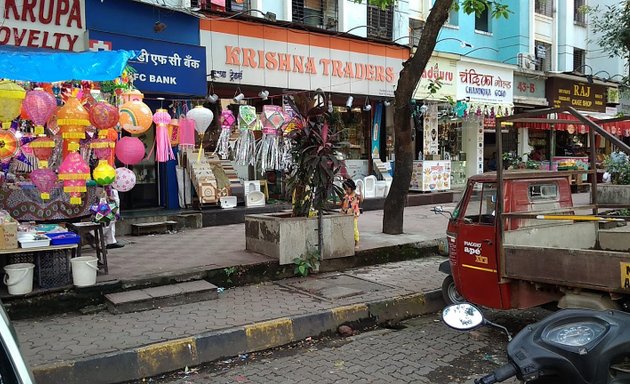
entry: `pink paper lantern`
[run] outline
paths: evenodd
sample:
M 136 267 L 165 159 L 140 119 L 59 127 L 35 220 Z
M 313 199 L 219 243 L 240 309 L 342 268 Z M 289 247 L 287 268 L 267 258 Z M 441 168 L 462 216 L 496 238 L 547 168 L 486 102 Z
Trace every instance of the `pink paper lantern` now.
M 106 137 L 108 129 L 114 127 L 118 123 L 119 119 L 119 113 L 118 109 L 114 106 L 106 102 L 98 102 L 92 106 L 89 112 L 89 118 L 90 122 L 93 126 L 99 130 L 99 137 Z
M 122 167 L 116 169 L 116 177 L 114 181 L 111 185 L 113 188 L 120 192 L 127 192 L 131 190 L 135 186 L 136 182 L 136 175 L 132 170 Z
M 159 162 L 164 162 L 175 159 L 174 154 L 171 147 L 170 138 L 168 131 L 168 126 L 171 122 L 171 118 L 166 109 L 158 109 L 153 116 L 153 120 L 156 125 L 156 160 Z
M 55 112 L 57 106 L 55 97 L 41 89 L 42 88 L 37 88 L 27 93 L 23 103 L 23 107 L 28 117 L 35 125 L 35 135 L 44 135 L 44 126 Z
M 143 143 L 136 137 L 131 137 L 127 136 L 120 139 L 116 145 L 115 154 L 119 161 L 126 165 L 131 165 L 138 164 L 144 158 L 145 154 L 145 148 Z
M 50 193 L 55 186 L 57 180 L 57 176 L 55 172 L 48 168 L 42 168 L 31 171 L 30 176 L 31 180 L 40 192 L 40 196 L 42 200 L 46 200 L 50 199 Z
M 90 148 L 94 149 L 94 155 L 100 160 L 108 160 L 115 145 L 114 141 L 110 140 L 106 138 L 101 138 L 94 140 L 90 144 Z M 104 133 L 107 134 L 107 131 Z
M 79 205 L 82 203 L 81 198 L 81 193 L 87 192 L 86 182 L 90 177 L 90 169 L 88 165 L 80 154 L 76 152 L 70 152 L 65 158 L 58 170 L 59 174 L 59 179 L 64 181 L 64 192 L 70 194 L 70 204 Z
M 171 120 L 171 116 L 169 114 L 166 109 L 158 109 L 154 115 L 153 116 L 153 122 L 157 125 L 165 125 L 165 126 L 169 124 Z

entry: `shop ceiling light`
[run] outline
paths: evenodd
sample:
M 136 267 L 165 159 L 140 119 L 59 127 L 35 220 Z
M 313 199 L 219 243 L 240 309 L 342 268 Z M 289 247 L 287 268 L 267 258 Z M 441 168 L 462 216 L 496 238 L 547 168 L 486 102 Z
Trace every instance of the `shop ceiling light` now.
M 207 100 L 211 103 L 216 103 L 219 98 L 218 95 L 214 94 L 211 94 L 207 96 Z
M 346 106 L 347 108 L 351 108 L 353 103 L 353 96 L 349 96 L 346 102 Z
M 269 91 L 267 90 L 263 90 L 258 93 L 258 96 L 262 98 L 262 100 L 267 100 L 269 95 Z
M 368 97 L 366 96 L 364 105 L 363 110 L 367 112 L 371 110 L 372 106 L 371 105 Z
M 384 100 L 384 102 L 383 103 L 385 107 L 389 107 L 391 104 L 392 103 L 388 100 Z
M 241 92 L 240 87 L 236 89 L 235 96 L 234 95 L 233 101 L 238 104 L 239 103 L 245 98 L 244 94 Z
M 331 113 L 333 112 L 333 105 L 332 100 L 329 99 L 328 102 L 328 112 Z

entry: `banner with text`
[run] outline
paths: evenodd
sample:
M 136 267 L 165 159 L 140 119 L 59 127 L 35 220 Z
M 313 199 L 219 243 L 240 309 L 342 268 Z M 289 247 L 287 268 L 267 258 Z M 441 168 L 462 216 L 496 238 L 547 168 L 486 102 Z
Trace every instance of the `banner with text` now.
M 200 42 L 207 49 L 208 63 L 208 72 L 214 81 L 239 84 L 255 85 L 287 89 L 312 90 L 319 88 L 326 92 L 346 93 L 393 97 L 395 88 L 403 61 L 409 58 L 409 48 L 355 40 L 343 37 L 325 35 L 306 31 L 293 31 L 286 28 L 233 20 L 202 20 Z
M 206 54 L 204 47 L 172 43 L 109 33 L 97 31 L 89 31 L 90 38 L 89 43 L 91 51 L 119 49 L 134 50 L 139 52 L 139 56 L 128 63 L 138 72 L 134 74 L 134 84 L 140 91 L 147 92 L 187 95 L 205 96 L 207 91 L 206 72 Z
M 16 0 L 0 0 L 0 8 L 2 12 L 2 22 L 0 26 L 0 45 L 9 45 L 36 48 L 75 51 L 83 51 L 85 47 L 84 35 L 85 31 L 85 0 L 40 0 L 36 1 Z
M 494 104 L 511 104 L 513 101 L 513 71 L 505 68 L 468 62 L 458 62 L 457 85 L 457 99 L 461 99 L 470 98 L 470 101 L 474 102 Z
M 456 86 L 457 80 L 457 61 L 453 60 L 436 57 L 432 57 L 428 62 L 417 87 L 414 95 L 414 99 L 423 100 L 421 99 L 436 100 L 444 100 L 448 97 L 455 99 L 457 94 L 457 90 Z

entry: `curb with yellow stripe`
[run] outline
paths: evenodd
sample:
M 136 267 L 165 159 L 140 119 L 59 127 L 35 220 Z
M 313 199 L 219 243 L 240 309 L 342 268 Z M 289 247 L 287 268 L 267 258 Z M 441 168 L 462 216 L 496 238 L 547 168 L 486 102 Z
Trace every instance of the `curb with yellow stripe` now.
M 338 307 L 325 311 L 290 317 L 285 317 L 224 330 L 210 332 L 190 337 L 175 339 L 128 350 L 71 361 L 39 366 L 33 369 L 38 384 L 101 384 L 117 383 L 149 377 L 241 354 L 269 349 L 299 341 L 309 337 L 335 332 L 341 324 L 377 324 L 402 320 L 437 311 L 444 306 L 440 290 L 423 294 L 419 293 L 365 303 Z

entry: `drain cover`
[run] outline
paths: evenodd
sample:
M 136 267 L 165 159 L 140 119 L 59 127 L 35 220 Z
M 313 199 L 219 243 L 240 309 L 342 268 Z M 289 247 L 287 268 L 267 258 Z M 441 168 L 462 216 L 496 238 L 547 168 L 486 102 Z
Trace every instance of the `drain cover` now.
M 338 275 L 288 281 L 283 282 L 284 285 L 327 299 L 331 300 L 344 298 L 390 289 L 390 287 L 363 279 L 343 274 Z

